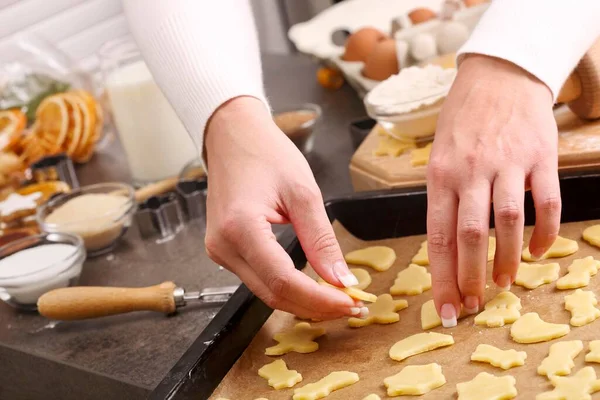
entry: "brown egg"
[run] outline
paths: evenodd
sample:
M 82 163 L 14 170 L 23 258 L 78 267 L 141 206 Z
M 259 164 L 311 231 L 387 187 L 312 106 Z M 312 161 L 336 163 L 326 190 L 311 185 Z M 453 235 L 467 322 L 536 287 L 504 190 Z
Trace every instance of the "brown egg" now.
M 417 8 L 410 12 L 408 15 L 409 18 L 414 25 L 418 24 L 437 18 L 437 14 L 429 8 Z
M 367 58 L 377 43 L 383 40 L 390 39 L 387 35 L 377 29 L 368 27 L 359 30 L 350 35 L 345 46 L 345 52 L 342 59 L 346 61 L 357 61 L 366 62 Z
M 488 0 L 463 0 L 464 3 L 466 7 L 471 7 L 479 5 L 488 2 Z
M 361 73 L 367 78 L 380 81 L 384 80 L 393 75 L 398 73 L 400 68 L 396 52 L 396 43 L 394 39 L 388 39 L 378 43 L 369 56 Z

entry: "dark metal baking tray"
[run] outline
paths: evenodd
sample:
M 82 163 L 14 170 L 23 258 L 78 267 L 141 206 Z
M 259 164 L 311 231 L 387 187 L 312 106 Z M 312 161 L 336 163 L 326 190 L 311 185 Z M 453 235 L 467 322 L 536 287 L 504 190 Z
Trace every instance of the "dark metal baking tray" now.
M 151 394 L 150 400 L 190 400 L 207 399 L 248 345 L 270 315 L 272 311 L 242 285 L 164 379 Z M 426 194 L 425 190 L 403 190 L 368 192 L 332 200 L 325 204 L 330 220 L 338 220 L 354 235 L 363 240 L 370 240 L 426 234 Z M 589 174 L 577 176 L 569 176 L 561 179 L 562 202 L 562 222 L 570 222 L 600 219 L 600 175 Z M 302 268 L 306 262 L 305 255 L 293 234 L 288 234 L 286 248 L 297 268 Z M 531 193 L 526 193 L 525 208 L 525 225 L 532 225 L 536 219 Z

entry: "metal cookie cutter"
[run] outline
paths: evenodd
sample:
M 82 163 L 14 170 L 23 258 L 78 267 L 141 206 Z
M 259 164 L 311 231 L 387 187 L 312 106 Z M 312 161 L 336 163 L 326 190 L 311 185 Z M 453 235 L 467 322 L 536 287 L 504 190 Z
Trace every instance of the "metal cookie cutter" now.
M 159 237 L 158 242 L 163 242 L 172 239 L 183 227 L 184 216 L 175 193 L 171 192 L 161 196 L 153 196 L 149 198 L 140 205 L 135 216 L 138 228 L 142 237 L 146 238 L 158 235 Z
M 79 188 L 79 182 L 77 178 L 72 161 L 65 153 L 45 157 L 32 164 L 30 168 L 30 175 L 28 179 L 36 183 L 40 183 L 48 181 L 62 181 L 68 184 L 73 189 Z
M 176 186 L 176 192 L 182 206 L 185 215 L 188 221 L 194 220 L 205 216 L 206 204 L 205 196 L 207 187 L 207 180 L 180 180 Z

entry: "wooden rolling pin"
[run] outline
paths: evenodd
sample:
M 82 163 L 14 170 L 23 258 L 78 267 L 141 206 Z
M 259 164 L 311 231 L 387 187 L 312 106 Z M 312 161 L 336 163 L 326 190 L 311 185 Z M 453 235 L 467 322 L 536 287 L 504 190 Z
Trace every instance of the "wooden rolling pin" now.
M 37 305 L 40 314 L 52 320 L 78 320 L 95 318 L 138 311 L 154 311 L 169 314 L 174 313 L 177 309 L 186 305 L 188 301 L 199 301 L 205 304 L 217 305 L 225 302 L 237 290 L 238 286 L 231 286 L 216 288 L 207 288 L 200 292 L 192 292 L 186 293 L 184 289 L 176 286 L 174 282 L 165 282 L 158 285 L 141 288 L 95 287 L 73 287 L 56 289 L 46 293 L 39 298 Z

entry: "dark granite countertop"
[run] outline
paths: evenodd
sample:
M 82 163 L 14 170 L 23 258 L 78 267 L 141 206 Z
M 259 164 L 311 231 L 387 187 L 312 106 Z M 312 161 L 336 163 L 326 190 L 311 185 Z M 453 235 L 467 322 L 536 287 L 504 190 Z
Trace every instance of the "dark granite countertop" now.
M 108 399 L 143 399 L 162 379 L 213 317 L 218 309 L 190 305 L 174 316 L 167 317 L 154 313 L 138 313 L 87 321 L 53 324 L 39 315 L 20 313 L 1 302 L 0 307 L 0 399 Z M 348 123 L 365 115 L 362 103 L 348 85 L 334 93 L 324 90 L 316 83 L 316 66 L 308 57 L 267 55 L 263 59 L 267 92 L 273 108 L 285 107 L 312 101 L 323 107 L 323 119 L 317 129 L 314 153 L 308 158 L 326 199 L 352 192 L 348 170 L 348 165 L 353 151 L 348 131 Z M 129 230 L 120 246 L 111 254 L 86 261 L 80 283 L 84 285 L 107 286 L 148 286 L 170 279 L 189 290 L 238 283 L 237 278 L 208 259 L 203 247 L 204 221 L 195 221 L 169 242 L 158 244 L 151 240 L 142 241 L 135 227 Z M 100 150 L 90 163 L 77 169 L 81 184 L 129 179 L 126 161 L 117 140 L 113 140 Z

